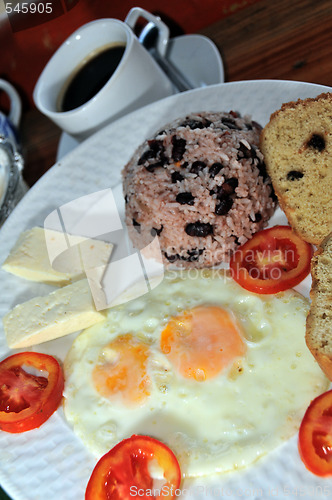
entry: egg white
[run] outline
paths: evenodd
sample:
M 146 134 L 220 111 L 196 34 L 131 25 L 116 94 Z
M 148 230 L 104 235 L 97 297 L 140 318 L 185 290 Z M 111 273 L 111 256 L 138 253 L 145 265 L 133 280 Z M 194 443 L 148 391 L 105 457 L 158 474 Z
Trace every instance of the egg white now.
M 151 435 L 165 443 L 175 452 L 185 477 L 198 477 L 245 467 L 290 438 L 297 430 L 305 410 L 312 399 L 327 388 L 328 382 L 305 345 L 304 337 L 308 300 L 291 290 L 274 295 L 260 295 L 248 292 L 235 283 L 226 271 L 218 270 L 192 270 L 167 273 L 159 286 L 144 296 L 109 310 L 106 321 L 82 332 L 75 340 L 65 362 L 65 415 L 74 430 L 96 457 L 100 457 L 121 440 L 135 434 Z M 182 377 L 159 347 L 161 333 L 171 318 L 197 305 L 217 305 L 229 311 L 242 327 L 247 347 L 245 356 L 220 373 L 217 377 L 200 382 Z M 126 406 L 120 399 L 113 400 L 100 396 L 92 382 L 92 373 L 105 347 L 118 336 L 129 333 L 149 346 L 150 352 L 147 371 L 151 381 L 150 395 L 145 402 L 134 408 Z

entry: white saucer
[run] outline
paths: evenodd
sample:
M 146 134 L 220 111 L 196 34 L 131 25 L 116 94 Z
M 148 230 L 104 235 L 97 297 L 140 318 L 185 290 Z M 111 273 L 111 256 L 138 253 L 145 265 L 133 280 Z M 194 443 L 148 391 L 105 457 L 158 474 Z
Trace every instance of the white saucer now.
M 195 87 L 203 87 L 224 82 L 224 70 L 222 60 L 219 52 L 216 46 L 209 38 L 199 35 L 185 35 L 170 40 L 168 45 L 167 56 L 171 62 L 181 70 Z
M 224 72 L 223 63 L 219 52 L 216 46 L 209 38 L 199 35 L 188 35 L 180 36 L 170 40 L 168 46 L 167 56 L 171 62 L 183 72 L 194 87 L 203 87 L 224 82 Z M 58 146 L 57 157 L 57 161 L 75 148 L 80 143 L 75 139 L 66 133 L 62 133 Z

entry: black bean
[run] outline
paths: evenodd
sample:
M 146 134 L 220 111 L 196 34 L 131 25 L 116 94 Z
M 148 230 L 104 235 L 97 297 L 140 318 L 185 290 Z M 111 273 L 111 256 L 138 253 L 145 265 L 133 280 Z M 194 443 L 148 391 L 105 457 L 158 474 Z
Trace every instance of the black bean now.
M 235 177 L 233 177 L 226 180 L 225 181 L 222 186 L 223 190 L 231 194 L 235 192 L 235 190 L 238 186 L 238 179 Z
M 235 190 L 238 185 L 238 179 L 234 177 L 227 179 L 222 185 L 217 187 L 216 194 L 217 194 L 217 198 L 221 200 L 225 200 L 229 198 L 231 196 L 230 195 L 234 194 Z
M 240 126 L 239 128 L 235 121 L 235 120 L 232 119 L 227 117 L 223 117 L 221 120 L 224 126 L 225 125 L 227 128 L 231 129 L 240 130 Z
M 129 201 L 128 195 L 125 195 L 125 203 L 127 204 Z
M 214 178 L 220 172 L 223 167 L 223 165 L 219 162 L 214 162 L 209 168 L 209 173 L 211 178 Z
M 144 163 L 150 159 L 155 158 L 155 153 L 153 150 L 149 149 L 143 153 L 138 161 L 138 165 L 140 165 Z
M 238 161 L 244 159 L 253 159 L 257 158 L 257 155 L 254 147 L 250 146 L 249 145 L 249 149 L 243 142 L 240 142 L 240 144 L 238 148 L 238 152 L 237 159 Z
M 164 255 L 167 260 L 171 263 L 175 262 L 176 260 L 180 259 L 180 258 L 179 254 L 172 254 L 170 255 L 165 252 L 164 251 Z
M 259 160 L 256 166 L 258 166 L 257 167 L 259 171 L 259 175 L 264 179 L 266 179 L 268 176 L 266 169 L 266 165 L 265 164 L 263 161 Z
M 140 234 L 141 232 L 141 224 L 139 223 L 133 218 L 132 221 L 134 229 Z
M 155 152 L 155 154 L 158 154 L 160 152 L 165 150 L 163 143 L 163 141 L 154 139 L 148 141 L 149 146 L 151 150 Z
M 211 234 L 213 234 L 213 227 L 211 224 L 207 223 L 203 223 L 199 221 L 192 223 L 188 223 L 185 228 L 185 232 L 190 236 L 203 237 L 205 237 Z
M 190 169 L 190 173 L 193 173 L 198 175 L 200 171 L 201 171 L 206 167 L 206 163 L 202 161 L 194 161 Z
M 170 255 L 165 252 L 164 253 L 165 258 L 170 262 L 172 263 L 176 261 L 176 260 L 180 260 L 188 262 L 196 262 L 203 253 L 205 249 L 205 248 L 201 249 L 193 248 L 192 250 L 188 250 L 187 252 L 187 256 L 181 256 L 178 254 L 170 254 Z
M 230 198 L 229 198 L 221 200 L 216 206 L 215 211 L 216 216 L 217 215 L 226 215 L 229 211 L 231 208 L 233 204 L 233 200 Z
M 205 249 L 199 249 L 195 248 L 191 250 L 188 250 L 187 253 L 188 257 L 184 256 L 180 256 L 181 260 L 189 262 L 197 262 L 201 254 L 203 253 Z
M 183 175 L 176 171 L 171 174 L 172 183 L 176 183 L 178 180 L 179 182 L 182 181 L 184 179 Z
M 302 172 L 294 170 L 287 172 L 287 180 L 293 181 L 296 180 L 300 179 L 305 175 Z
M 256 121 L 252 121 L 252 126 L 260 131 L 262 130 L 262 126 L 257 122 Z
M 210 126 L 212 122 L 206 118 L 202 118 L 201 120 L 195 119 L 191 119 L 189 118 L 182 122 L 180 126 L 187 127 L 188 127 L 192 130 L 197 129 L 201 129 L 206 128 Z
M 312 135 L 308 142 L 307 141 L 307 146 L 312 148 L 320 152 L 324 150 L 326 146 L 324 137 L 322 135 L 318 134 L 312 134 Z
M 188 162 L 186 160 L 182 165 L 181 163 L 181 168 L 186 168 L 188 166 Z
M 160 236 L 161 233 L 163 229 L 163 225 L 160 225 L 162 226 L 158 229 L 156 228 L 152 228 L 150 232 L 152 236 Z
M 261 221 L 262 219 L 262 214 L 259 212 L 257 212 L 254 217 L 254 218 L 253 220 L 250 216 L 251 221 L 256 223 Z
M 198 120 L 192 119 L 187 119 L 179 126 L 188 127 L 193 130 L 196 129 L 203 129 L 204 127 L 204 126 L 203 122 Z
M 191 192 L 181 192 L 183 193 L 179 193 L 176 197 L 176 202 L 180 203 L 182 205 L 186 204 L 189 205 L 194 205 L 195 198 L 194 197 Z
M 161 166 L 165 166 L 164 165 L 169 163 L 168 158 L 166 156 L 164 151 L 162 150 L 161 150 L 157 157 L 158 158 L 160 163 L 161 163 Z
M 167 157 L 165 155 L 165 149 L 162 141 L 156 140 L 149 140 L 148 142 L 150 149 L 146 150 L 142 155 L 138 161 L 138 165 L 144 164 L 150 160 L 154 159 L 157 161 L 150 165 L 146 166 L 146 169 L 151 172 L 158 167 L 164 166 L 168 161 Z
M 150 172 L 154 172 L 155 169 L 161 167 L 165 166 L 164 165 L 162 161 L 158 161 L 152 164 L 148 164 L 150 165 L 145 166 L 146 170 Z
M 217 198 L 220 199 L 224 199 L 229 198 L 229 192 L 228 194 L 225 190 L 224 192 L 223 186 L 216 186 L 218 187 L 214 190 L 211 190 L 210 193 L 211 195 L 216 194 Z
M 172 138 L 172 146 L 173 144 L 172 153 L 172 157 L 174 161 L 180 161 L 183 157 L 185 150 L 186 146 L 186 142 L 183 138 L 178 138 L 174 135 Z

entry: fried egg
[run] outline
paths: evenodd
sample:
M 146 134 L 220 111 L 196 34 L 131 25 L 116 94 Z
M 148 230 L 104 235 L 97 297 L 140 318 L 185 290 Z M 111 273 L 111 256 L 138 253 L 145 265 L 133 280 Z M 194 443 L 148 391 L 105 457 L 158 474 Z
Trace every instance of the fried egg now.
M 308 300 L 291 290 L 274 295 L 258 295 L 242 289 L 225 270 L 191 270 L 166 273 L 162 283 L 147 294 L 109 310 L 106 321 L 82 332 L 75 340 L 65 360 L 65 415 L 74 430 L 96 457 L 100 457 L 121 440 L 135 434 L 150 435 L 167 444 L 176 454 L 185 477 L 199 477 L 246 467 L 291 437 L 297 430 L 306 408 L 312 399 L 327 388 L 328 383 L 305 344 L 304 337 Z

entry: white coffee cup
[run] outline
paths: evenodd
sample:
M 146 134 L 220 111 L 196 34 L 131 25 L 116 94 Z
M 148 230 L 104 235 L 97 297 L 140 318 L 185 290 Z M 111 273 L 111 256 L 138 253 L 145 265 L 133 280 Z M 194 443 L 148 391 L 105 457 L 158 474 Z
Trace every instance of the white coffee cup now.
M 148 52 L 140 43 L 130 27 L 126 23 L 116 19 L 100 19 L 84 25 L 72 34 L 58 49 L 47 64 L 40 76 L 35 87 L 33 95 L 37 108 L 63 130 L 79 141 L 83 140 L 110 122 L 140 107 L 172 94 L 173 90 L 172 84 Z M 114 73 L 97 94 L 85 103 L 69 111 L 59 111 L 59 96 L 69 80 L 75 73 L 83 61 L 96 51 L 112 44 L 125 44 L 125 51 Z

